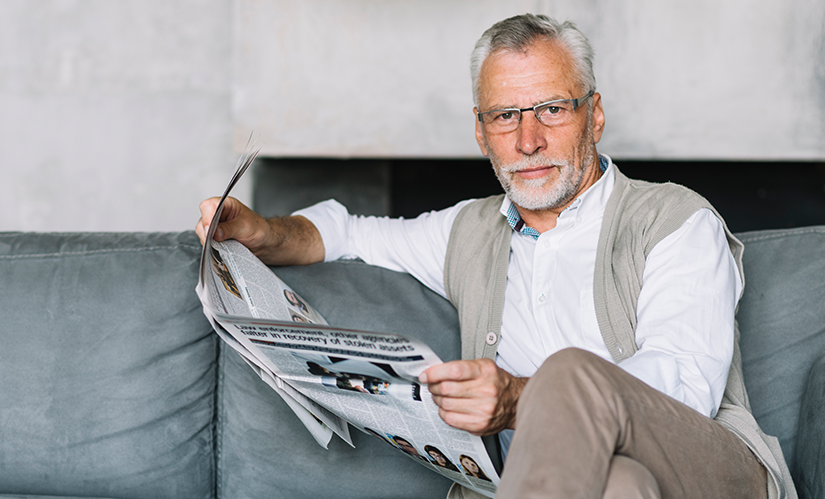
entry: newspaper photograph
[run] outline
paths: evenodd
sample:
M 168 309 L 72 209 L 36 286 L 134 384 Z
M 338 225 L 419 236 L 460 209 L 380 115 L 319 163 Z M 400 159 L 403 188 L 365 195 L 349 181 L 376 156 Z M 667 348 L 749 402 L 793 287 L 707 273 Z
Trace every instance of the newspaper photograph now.
M 424 466 L 488 497 L 494 497 L 499 478 L 480 438 L 451 427 L 442 421 L 428 388 L 418 382 L 418 375 L 429 367 L 443 362 L 427 345 L 415 339 L 391 333 L 337 328 L 331 325 L 301 297 L 243 245 L 233 240 L 216 242 L 213 238 L 227 195 L 255 157 L 255 153 L 242 155 L 237 169 L 219 204 L 204 243 L 197 292 L 206 315 L 219 337 L 240 354 L 250 366 L 293 410 L 319 444 L 326 449 L 333 432 L 352 446 L 349 425 L 376 438 Z

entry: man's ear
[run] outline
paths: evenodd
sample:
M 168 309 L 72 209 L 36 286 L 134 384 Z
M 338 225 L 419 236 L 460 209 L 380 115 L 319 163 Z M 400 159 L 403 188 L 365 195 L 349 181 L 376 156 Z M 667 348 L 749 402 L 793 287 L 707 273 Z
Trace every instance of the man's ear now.
M 488 156 L 488 153 L 485 141 L 481 127 L 481 123 L 478 119 L 478 109 L 474 106 L 473 111 L 475 119 L 475 131 L 476 139 L 480 149 L 481 153 L 486 157 Z
M 593 100 L 592 114 L 593 118 L 592 122 L 593 130 L 593 138 L 595 144 L 599 142 L 603 132 L 605 123 L 605 118 L 602 105 L 600 93 L 595 93 L 592 98 Z

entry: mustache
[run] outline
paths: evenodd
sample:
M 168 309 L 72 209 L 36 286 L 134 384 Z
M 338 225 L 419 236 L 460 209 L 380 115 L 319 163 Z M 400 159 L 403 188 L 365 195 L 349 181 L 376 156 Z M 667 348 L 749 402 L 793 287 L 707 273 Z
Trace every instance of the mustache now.
M 503 172 L 512 174 L 520 171 L 532 168 L 546 166 L 553 166 L 561 168 L 569 167 L 571 163 L 570 159 L 549 158 L 538 156 L 532 156 L 507 164 L 503 164 L 499 163 L 498 168 Z

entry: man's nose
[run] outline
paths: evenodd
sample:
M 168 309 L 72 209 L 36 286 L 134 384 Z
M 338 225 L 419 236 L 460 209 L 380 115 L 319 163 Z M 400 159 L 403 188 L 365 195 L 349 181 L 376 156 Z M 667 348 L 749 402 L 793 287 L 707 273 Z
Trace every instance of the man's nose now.
M 520 152 L 526 155 L 532 155 L 546 148 L 547 144 L 545 135 L 546 131 L 546 127 L 539 122 L 534 112 L 531 110 L 522 113 L 521 122 L 517 131 L 517 147 Z

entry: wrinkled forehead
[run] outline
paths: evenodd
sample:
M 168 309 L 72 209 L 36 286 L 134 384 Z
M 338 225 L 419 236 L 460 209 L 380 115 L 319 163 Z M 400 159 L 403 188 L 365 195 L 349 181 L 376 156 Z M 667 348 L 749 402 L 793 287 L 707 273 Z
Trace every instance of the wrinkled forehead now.
M 554 99 L 578 98 L 583 91 L 571 52 L 558 41 L 537 40 L 523 49 L 500 49 L 490 53 L 482 64 L 479 76 L 479 104 L 482 109 L 506 107 L 523 107 Z

